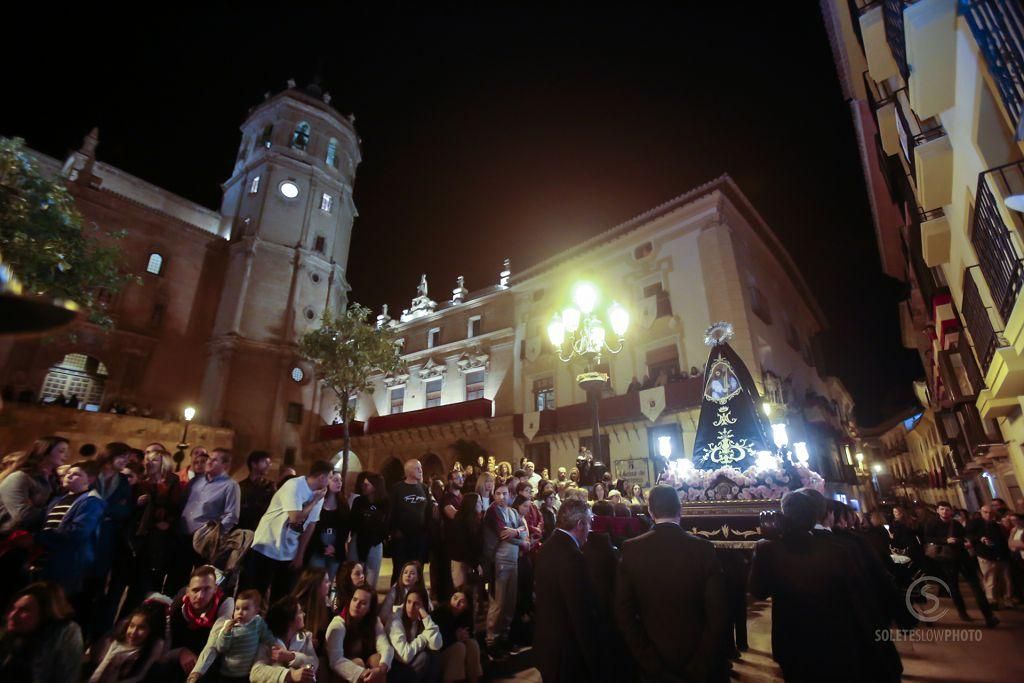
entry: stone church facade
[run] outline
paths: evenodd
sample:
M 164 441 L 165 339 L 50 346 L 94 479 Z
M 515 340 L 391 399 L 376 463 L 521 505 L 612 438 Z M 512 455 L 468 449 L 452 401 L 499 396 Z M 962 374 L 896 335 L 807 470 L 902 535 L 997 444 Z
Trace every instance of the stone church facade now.
M 242 138 L 235 164 L 224 185 L 220 212 L 207 209 L 98 160 L 99 133 L 94 130 L 64 162 L 32 152 L 43 171 L 65 180 L 86 225 L 103 233 L 125 231 L 118 243 L 125 269 L 141 278 L 105 302 L 116 324 L 108 332 L 83 322 L 53 338 L 0 339 L 0 382 L 6 402 L 36 402 L 74 394 L 89 411 L 106 412 L 115 406 L 165 422 L 179 420 L 186 405 L 197 407 L 196 423 L 234 431 L 233 444 L 239 453 L 260 447 L 297 462 L 323 422 L 317 385 L 296 356 L 296 339 L 326 311 L 339 312 L 347 302 L 346 266 L 355 208 L 351 194 L 361 151 L 353 123 L 330 105 L 330 96 L 316 86 L 300 87 L 290 86 L 253 107 L 241 127 Z M 57 408 L 52 432 L 60 429 Z M 323 410 L 329 419 L 332 405 Z

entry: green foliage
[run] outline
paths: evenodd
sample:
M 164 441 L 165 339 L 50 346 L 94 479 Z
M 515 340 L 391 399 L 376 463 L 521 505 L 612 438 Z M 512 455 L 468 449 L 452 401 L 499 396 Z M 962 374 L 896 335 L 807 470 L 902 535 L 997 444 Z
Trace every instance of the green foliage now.
M 23 148 L 23 140 L 0 137 L 0 254 L 28 292 L 45 295 L 52 298 L 72 301 L 89 314 L 89 320 L 108 328 L 113 323 L 102 302 L 102 298 L 113 295 L 125 284 L 137 278 L 119 272 L 120 254 L 118 248 L 102 243 L 123 238 L 124 232 L 109 232 L 104 235 L 95 227 L 85 227 L 71 195 L 61 180 L 46 178 Z
M 357 303 L 353 303 L 339 316 L 325 314 L 320 327 L 303 334 L 299 341 L 299 351 L 302 357 L 313 364 L 316 377 L 334 392 L 337 398 L 336 408 L 344 426 L 344 444 L 342 460 L 343 483 L 348 471 L 349 427 L 355 407 L 349 399 L 359 393 L 373 394 L 372 375 L 400 373 L 406 369 L 397 346 L 398 337 L 388 327 L 378 328 L 367 320 L 371 310 Z
M 341 412 L 349 397 L 359 393 L 373 393 L 371 375 L 401 372 L 404 366 L 396 346 L 397 337 L 393 331 L 385 327 L 380 329 L 367 321 L 370 310 L 357 303 L 351 303 L 343 313 L 337 316 L 325 313 L 321 326 L 306 333 L 299 339 L 299 350 L 302 357 L 313 364 L 316 377 L 328 387 L 334 391 L 338 399 L 339 416 L 347 422 L 352 417 Z

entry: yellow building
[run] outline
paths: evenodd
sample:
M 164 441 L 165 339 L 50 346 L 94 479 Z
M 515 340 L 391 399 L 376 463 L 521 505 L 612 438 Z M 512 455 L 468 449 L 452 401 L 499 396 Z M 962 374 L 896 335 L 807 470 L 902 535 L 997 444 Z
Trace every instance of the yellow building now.
M 580 446 L 592 447 L 591 418 L 586 395 L 575 380 L 582 367 L 560 361 L 545 332 L 553 315 L 567 306 L 573 284 L 583 279 L 594 283 L 602 294 L 601 311 L 615 300 L 633 317 L 621 353 L 605 355 L 603 369 L 611 377 L 599 403 L 602 457 L 615 479 L 652 484 L 658 457 L 692 457 L 706 359 L 705 330 L 718 320 L 731 322 L 737 335 L 731 344 L 751 371 L 773 424 L 786 424 L 790 443 L 805 442 L 813 466 L 836 494 L 862 501 L 865 477 L 858 478 L 848 448 L 855 440 L 852 399 L 837 379 L 826 376 L 814 350 L 816 337 L 826 324 L 815 298 L 783 246 L 733 180 L 724 175 L 520 272 L 496 269 L 495 280 L 470 292 L 460 277 L 453 290 L 422 277 L 411 306 L 395 316 L 383 312 L 377 322 L 393 326 L 401 341 L 408 374 L 375 378 L 375 392 L 359 397 L 353 446 L 361 465 L 400 478 L 402 461 L 418 456 L 428 473 L 438 474 L 469 448 L 514 464 L 524 456 L 537 463 L 537 471 L 573 467 Z M 320 455 L 338 453 L 340 428 L 324 428 Z M 662 406 L 653 413 L 641 405 L 636 384 L 652 387 Z
M 928 384 L 918 392 L 943 444 L 950 446 L 946 464 L 970 500 L 982 503 L 994 494 L 1017 501 L 1024 476 L 1024 414 L 1024 306 L 1018 298 L 1024 283 L 1024 251 L 1020 232 L 1024 227 L 1024 155 L 1021 141 L 1024 100 L 1024 6 L 1014 0 L 935 0 L 870 2 L 866 0 L 822 0 L 821 4 L 843 90 L 854 119 L 884 272 L 908 284 L 909 295 L 900 308 L 904 345 L 920 351 Z

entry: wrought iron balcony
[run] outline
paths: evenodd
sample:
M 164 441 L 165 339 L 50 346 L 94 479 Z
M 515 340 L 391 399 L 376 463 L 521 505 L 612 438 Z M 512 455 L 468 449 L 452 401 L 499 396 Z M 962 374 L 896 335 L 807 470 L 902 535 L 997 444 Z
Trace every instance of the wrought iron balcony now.
M 961 309 L 967 328 L 970 333 L 983 373 L 987 373 L 996 351 L 997 347 L 1001 345 L 1001 335 L 997 333 L 993 326 L 989 310 L 985 304 L 977 285 L 973 268 L 968 268 L 964 274 L 963 298 Z
M 984 57 L 1010 118 L 1016 126 L 1017 140 L 1024 139 L 1024 49 L 1024 5 L 1018 0 L 960 0 L 960 11 L 966 20 Z
M 994 304 L 1004 324 L 1008 319 L 1024 284 L 1024 266 L 1012 232 L 1005 222 L 1001 205 L 1004 198 L 1024 189 L 1024 162 L 1016 162 L 990 170 L 979 175 L 974 217 L 970 235 L 985 279 L 988 284 Z
M 909 79 L 910 72 L 907 62 L 903 13 L 904 7 L 908 3 L 904 0 L 884 0 L 884 11 L 885 33 L 892 53 L 905 83 Z
M 865 85 L 866 96 L 873 114 L 876 118 L 877 123 L 877 109 L 891 102 L 895 93 L 890 92 L 887 85 L 876 83 L 870 75 L 869 71 L 866 70 L 861 74 Z

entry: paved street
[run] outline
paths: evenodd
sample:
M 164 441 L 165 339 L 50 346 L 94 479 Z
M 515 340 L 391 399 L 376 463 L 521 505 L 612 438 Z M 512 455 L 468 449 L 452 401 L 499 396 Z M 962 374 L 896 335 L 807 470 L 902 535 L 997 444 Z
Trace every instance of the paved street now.
M 1004 610 L 996 613 L 1002 623 L 992 631 L 984 628 L 968 587 L 964 585 L 962 589 L 974 621 L 967 625 L 959 621 L 950 599 L 942 598 L 942 606 L 949 609 L 944 617 L 933 626 L 918 628 L 919 638 L 931 638 L 931 642 L 898 643 L 905 670 L 903 680 L 907 683 L 1019 683 L 1024 680 L 1024 658 L 1008 656 L 1024 647 L 1024 610 Z M 756 602 L 750 607 L 748 624 L 750 648 L 734 666 L 732 680 L 748 683 L 782 682 L 780 671 L 771 658 L 771 611 L 769 602 Z M 522 681 L 540 682 L 542 678 L 532 664 L 530 652 L 526 651 L 492 669 L 487 680 L 499 682 Z M 941 641 L 947 629 L 959 631 L 970 629 L 981 635 L 979 640 L 968 642 Z M 389 584 L 391 570 L 390 560 L 385 559 L 378 587 L 381 591 Z M 827 672 L 823 672 L 822 681 L 828 681 Z

